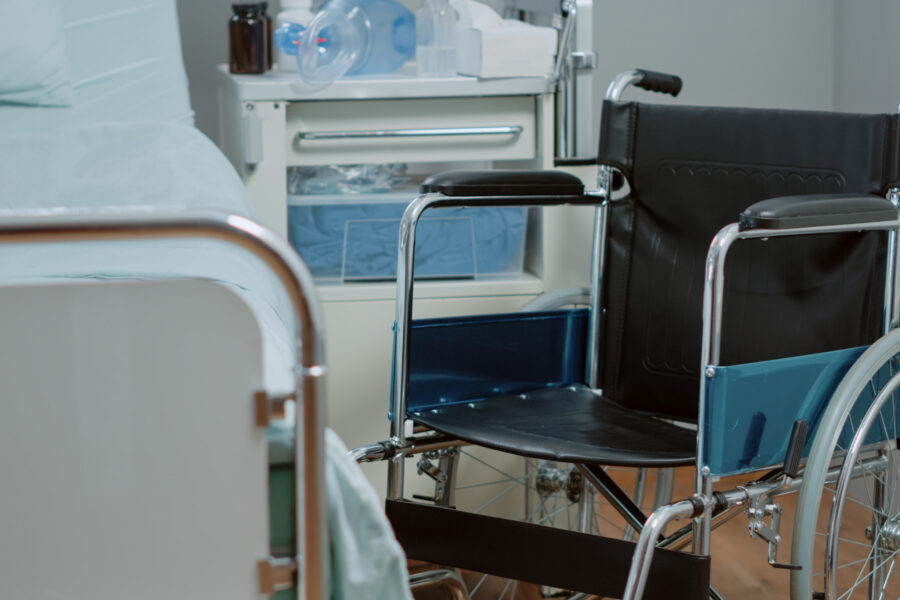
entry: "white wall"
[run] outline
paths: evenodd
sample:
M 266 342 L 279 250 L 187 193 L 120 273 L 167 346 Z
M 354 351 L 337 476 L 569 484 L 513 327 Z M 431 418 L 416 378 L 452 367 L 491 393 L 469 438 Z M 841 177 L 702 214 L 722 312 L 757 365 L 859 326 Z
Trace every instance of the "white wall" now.
M 612 77 L 618 72 L 637 67 L 679 74 L 685 82 L 679 103 L 820 109 L 833 109 L 834 53 L 834 0 L 684 0 L 677 2 L 666 0 L 604 0 L 595 4 L 596 19 L 595 32 L 599 56 L 597 84 L 601 94 Z M 631 97 L 647 98 L 645 92 Z M 662 96 L 654 95 L 652 101 L 662 100 Z
M 900 54 L 897 47 L 896 30 L 900 20 L 900 2 L 876 0 L 838 0 L 835 4 L 835 85 L 834 90 L 835 106 L 837 110 L 856 112 L 895 112 L 900 101 Z
M 189 80 L 189 87 L 191 104 L 195 112 L 195 122 L 198 128 L 214 141 L 218 141 L 217 73 L 216 65 L 229 61 L 228 34 L 228 22 L 232 13 L 231 0 L 178 0 L 178 13 L 185 65 Z M 268 12 L 272 12 L 272 3 Z

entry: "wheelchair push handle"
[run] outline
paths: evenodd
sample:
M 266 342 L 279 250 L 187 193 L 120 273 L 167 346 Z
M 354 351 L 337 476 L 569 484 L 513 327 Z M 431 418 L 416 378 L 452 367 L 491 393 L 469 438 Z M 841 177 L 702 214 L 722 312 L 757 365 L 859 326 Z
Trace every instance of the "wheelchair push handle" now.
M 635 69 L 620 73 L 614 77 L 606 91 L 603 99 L 613 101 L 619 101 L 624 90 L 631 84 L 646 90 L 676 96 L 680 93 L 683 83 L 681 78 L 675 75 L 657 72 L 644 69 Z
M 669 94 L 675 97 L 680 93 L 683 84 L 682 80 L 679 76 L 670 74 L 641 69 L 637 69 L 636 72 L 644 76 L 640 81 L 635 83 L 636 87 L 655 92 Z

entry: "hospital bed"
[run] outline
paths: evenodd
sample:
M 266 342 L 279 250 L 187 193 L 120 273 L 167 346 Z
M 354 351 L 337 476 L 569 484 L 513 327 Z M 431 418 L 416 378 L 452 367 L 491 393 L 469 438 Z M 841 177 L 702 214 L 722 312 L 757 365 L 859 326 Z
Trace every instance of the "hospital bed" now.
M 30 74 L 53 62 L 37 81 L 23 83 L 6 72 L 0 78 L 0 430 L 0 596 L 22 598 L 263 598 L 279 593 L 306 598 L 407 597 L 404 560 L 372 491 L 334 433 L 324 429 L 324 367 L 321 323 L 311 275 L 288 245 L 254 222 L 244 187 L 223 154 L 193 126 L 179 44 L 174 1 L 39 1 L 14 7 L 14 15 L 0 14 L 0 53 Z
M 900 122 L 896 114 L 872 115 L 660 104 L 622 100 L 630 85 L 677 96 L 683 83 L 672 75 L 634 69 L 611 81 L 603 103 L 597 191 L 585 191 L 581 181 L 561 172 L 470 171 L 441 173 L 426 180 L 401 221 L 390 438 L 357 450 L 360 460 L 389 460 L 387 512 L 409 557 L 503 578 L 494 597 L 531 593 L 545 597 L 720 598 L 710 583 L 712 529 L 744 512 L 761 561 L 790 574 L 791 598 L 896 598 L 900 591 L 896 562 L 900 552 L 900 470 L 896 465 L 900 296 L 896 292 L 900 193 Z M 416 228 L 421 216 L 450 206 L 597 205 L 588 309 L 412 320 Z M 526 470 L 502 472 L 493 500 L 526 490 L 518 514 L 481 514 L 489 502 L 466 504 L 462 492 L 488 483 L 461 484 L 459 459 L 472 445 L 525 457 Z M 648 513 L 609 473 L 618 468 L 669 469 L 693 467 L 696 493 Z M 433 483 L 432 494 L 416 493 L 404 464 L 415 459 L 420 477 Z M 612 517 L 641 533 L 638 541 L 608 532 Z M 786 497 L 797 494 L 793 524 L 781 521 Z M 490 579 L 475 577 L 468 592 L 486 598 Z M 558 513 L 572 518 L 561 527 L 551 518 Z

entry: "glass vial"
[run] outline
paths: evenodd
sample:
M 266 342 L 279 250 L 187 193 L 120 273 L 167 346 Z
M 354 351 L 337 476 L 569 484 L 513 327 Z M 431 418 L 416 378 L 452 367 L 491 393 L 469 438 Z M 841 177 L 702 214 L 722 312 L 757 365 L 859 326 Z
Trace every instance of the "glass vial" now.
M 266 69 L 271 71 L 273 64 L 273 59 L 274 57 L 272 43 L 272 35 L 274 30 L 273 25 L 273 20 L 267 12 L 268 2 L 258 2 L 261 17 L 265 25 L 266 54 Z
M 431 77 L 452 76 L 456 74 L 456 54 L 455 31 L 457 20 L 457 13 L 450 5 L 448 0 L 424 0 L 423 4 L 416 13 L 415 24 L 417 42 L 416 49 L 417 72 L 420 77 Z
M 232 4 L 233 14 L 229 23 L 230 57 L 230 72 L 235 73 L 246 74 L 264 73 L 267 65 L 266 36 L 266 22 L 261 16 L 258 3 L 252 4 Z

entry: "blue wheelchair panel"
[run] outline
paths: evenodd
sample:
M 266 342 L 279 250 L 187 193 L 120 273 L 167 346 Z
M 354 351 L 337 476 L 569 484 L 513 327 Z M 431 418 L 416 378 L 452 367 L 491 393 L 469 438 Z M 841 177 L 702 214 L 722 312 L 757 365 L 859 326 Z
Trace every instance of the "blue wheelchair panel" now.
M 424 410 L 432 407 L 463 403 L 497 395 L 516 394 L 547 387 L 561 387 L 585 381 L 585 350 L 588 315 L 586 309 L 575 309 L 419 320 L 414 321 L 411 329 L 409 411 Z
M 714 476 L 737 474 L 783 463 L 793 422 L 798 419 L 805 419 L 809 427 L 803 457 L 807 456 L 826 406 L 838 384 L 866 347 L 855 348 L 730 366 L 717 366 L 713 377 L 708 380 L 704 399 L 700 466 L 708 467 Z M 865 411 L 866 402 L 856 407 L 857 423 Z

